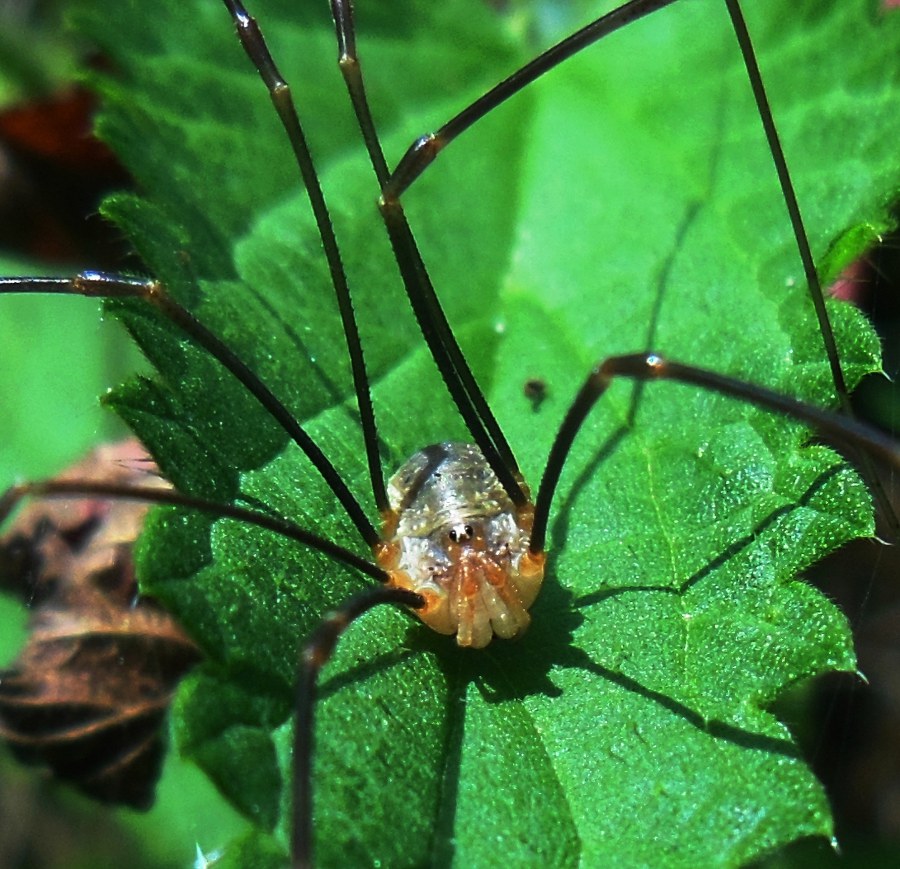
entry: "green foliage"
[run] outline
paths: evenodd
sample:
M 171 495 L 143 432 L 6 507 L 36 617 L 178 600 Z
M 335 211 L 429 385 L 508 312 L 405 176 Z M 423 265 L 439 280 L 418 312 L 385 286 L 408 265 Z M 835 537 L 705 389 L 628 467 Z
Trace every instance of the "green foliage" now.
M 0 333 L 4 376 L 0 380 L 0 476 L 5 484 L 17 477 L 45 475 L 57 471 L 62 464 L 73 461 L 101 436 L 111 436 L 110 422 L 116 421 L 107 414 L 105 423 L 100 417 L 97 395 L 120 379 L 126 369 L 115 360 L 115 348 L 102 343 L 110 337 L 109 329 L 99 322 L 99 304 L 95 301 L 76 298 L 17 297 L 3 297 Z M 4 258 L 0 263 L 4 274 L 36 274 L 36 266 Z
M 458 649 L 399 610 L 373 611 L 350 630 L 322 682 L 316 763 L 316 836 L 321 864 L 735 865 L 802 836 L 831 834 L 826 798 L 770 704 L 785 687 L 824 671 L 855 666 L 844 617 L 796 575 L 846 539 L 872 533 L 867 493 L 850 468 L 795 425 L 734 401 L 676 384 L 622 385 L 600 402 L 570 458 L 552 515 L 549 576 L 527 637 L 476 653 Z M 592 363 L 611 353 L 649 348 L 825 404 L 834 398 L 780 196 L 722 4 L 709 0 L 672 6 L 585 52 L 454 143 L 404 200 L 441 299 L 533 487 L 563 413 Z M 156 276 L 236 349 L 297 415 L 369 507 L 344 344 L 312 221 L 270 103 L 217 3 L 86 3 L 76 18 L 108 51 L 116 73 L 97 82 L 106 100 L 99 128 L 138 179 L 141 197 L 121 196 L 106 205 Z M 175 724 L 181 745 L 259 829 L 226 856 L 237 866 L 280 861 L 287 835 L 292 686 L 299 644 L 326 612 L 364 584 L 352 571 L 252 528 L 169 511 L 158 513 L 141 546 L 143 587 L 168 603 L 203 646 L 209 659 L 181 691 Z M 857 4 L 767 0 L 754 4 L 750 21 L 817 258 L 836 273 L 882 228 L 900 173 L 895 145 L 900 19 Z M 334 41 L 324 5 L 259 1 L 253 9 L 294 92 L 316 152 L 359 311 L 388 471 L 426 443 L 466 437 L 407 310 L 373 202 L 376 194 L 334 61 Z M 159 373 L 121 389 L 112 401 L 179 487 L 226 500 L 258 501 L 362 553 L 356 534 L 300 452 L 216 364 L 147 310 L 131 306 L 119 312 Z M 482 3 L 371 2 L 359 4 L 363 63 L 390 163 L 416 135 L 433 128 L 535 52 Z M 831 307 L 850 379 L 878 368 L 877 342 L 854 311 Z M 545 380 L 549 397 L 536 411 L 522 392 L 530 376 Z

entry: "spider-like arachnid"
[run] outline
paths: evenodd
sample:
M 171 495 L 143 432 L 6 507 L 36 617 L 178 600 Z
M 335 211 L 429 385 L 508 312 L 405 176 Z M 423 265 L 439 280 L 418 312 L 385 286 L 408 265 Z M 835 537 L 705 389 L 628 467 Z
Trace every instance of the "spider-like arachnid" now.
M 652 15 L 589 47 L 532 85 L 521 72 L 509 90 L 524 89 L 501 108 L 463 110 L 474 121 L 428 171 L 389 172 L 405 146 L 519 66 L 515 21 L 471 2 L 360 4 L 362 64 L 373 105 L 371 128 L 353 61 L 346 63 L 357 112 L 348 106 L 320 5 L 256 7 L 272 56 L 239 4 L 228 3 L 307 172 L 304 193 L 285 137 L 229 39 L 226 16 L 214 3 L 87 15 L 122 78 L 104 79 L 108 104 L 101 128 L 137 177 L 147 199 L 120 197 L 105 207 L 131 237 L 154 280 L 87 274 L 57 283 L 5 281 L 4 291 L 53 290 L 107 296 L 160 373 L 110 398 L 184 496 L 238 507 L 159 513 L 139 549 L 144 588 L 171 606 L 208 656 L 180 700 L 179 738 L 259 829 L 255 846 L 276 849 L 293 828 L 295 862 L 308 861 L 314 836 L 320 862 L 491 864 L 737 863 L 805 834 L 828 833 L 827 803 L 768 704 L 788 685 L 825 669 L 854 667 L 844 619 L 794 574 L 845 538 L 868 534 L 865 490 L 847 464 L 773 409 L 784 392 L 811 404 L 781 404 L 782 410 L 890 456 L 894 446 L 812 407 L 834 403 L 835 382 L 744 67 L 722 1 L 627 4 Z M 764 2 L 751 21 L 819 269 L 826 278 L 873 238 L 899 173 L 888 135 L 848 125 L 847 117 L 890 100 L 897 18 L 875 12 Z M 849 307 L 831 308 L 846 379 L 877 368 L 877 343 Z M 311 217 L 317 184 L 273 57 L 293 89 L 332 211 Z M 828 39 L 842 39 L 850 20 L 863 46 L 836 86 Z M 437 522 L 416 500 L 439 476 L 462 480 L 463 494 L 437 498 Z M 441 552 L 404 530 L 407 562 L 391 546 L 396 525 L 412 517 L 438 536 Z M 389 505 L 383 478 L 431 443 L 413 474 L 403 474 Z M 687 384 L 618 383 L 593 407 L 613 374 L 642 378 L 671 375 Z M 333 301 L 347 278 L 362 339 Z M 849 178 L 832 168 L 846 152 L 876 168 Z M 317 672 L 348 619 L 381 602 L 347 632 L 323 676 Z M 522 386 L 535 377 L 548 384 L 547 398 L 535 411 Z M 490 645 L 479 654 L 423 629 L 409 609 L 465 646 Z M 314 634 L 307 656 L 294 701 L 298 643 Z M 884 56 L 880 82 L 865 76 L 877 48 Z M 506 527 L 486 541 L 483 508 Z M 336 4 L 343 36 L 352 36 L 348 6 Z M 357 123 L 368 133 L 369 155 L 356 151 Z M 668 366 L 650 348 L 703 369 Z M 360 571 L 389 584 L 367 593 Z M 364 348 L 366 370 L 346 358 Z M 552 556 L 539 597 L 545 547 Z

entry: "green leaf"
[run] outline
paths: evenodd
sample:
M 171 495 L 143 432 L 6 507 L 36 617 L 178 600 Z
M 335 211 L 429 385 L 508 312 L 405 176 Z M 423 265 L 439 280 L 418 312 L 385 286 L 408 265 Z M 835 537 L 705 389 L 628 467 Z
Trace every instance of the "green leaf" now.
M 791 422 L 693 387 L 620 383 L 596 406 L 569 459 L 552 514 L 549 573 L 526 637 L 477 652 L 459 649 L 396 609 L 373 611 L 350 629 L 321 680 L 315 776 L 317 854 L 321 864 L 736 865 L 798 838 L 832 833 L 825 795 L 770 706 L 784 688 L 828 669 L 854 669 L 847 622 L 824 598 L 796 578 L 804 568 L 847 539 L 873 533 L 867 492 L 847 465 Z M 612 353 L 649 349 L 829 405 L 834 393 L 773 170 L 721 2 L 704 1 L 671 6 L 584 52 L 454 142 L 404 200 L 440 297 L 533 488 L 562 417 L 592 363 Z M 216 3 L 85 4 L 77 20 L 108 52 L 117 74 L 97 82 L 106 99 L 99 127 L 138 179 L 142 197 L 120 197 L 106 205 L 154 274 L 236 349 L 305 424 L 373 515 L 339 323 L 308 207 L 268 98 Z M 292 689 L 299 645 L 326 613 L 365 583 L 350 570 L 257 530 L 168 511 L 157 514 L 142 544 L 143 587 L 167 602 L 202 644 L 209 659 L 180 694 L 176 727 L 182 745 L 259 828 L 236 847 L 244 866 L 258 844 L 263 865 L 287 840 Z M 900 76 L 900 17 L 860 4 L 763 0 L 747 12 L 817 258 L 834 274 L 883 229 L 900 178 L 894 98 Z M 334 39 L 324 5 L 262 1 L 252 6 L 300 106 L 332 208 L 362 326 L 388 471 L 426 443 L 467 437 L 411 320 L 373 203 L 377 194 L 334 61 Z M 220 367 L 154 314 L 130 305 L 120 313 L 159 373 L 119 391 L 113 402 L 179 487 L 224 499 L 256 500 L 364 554 L 354 529 L 299 451 Z M 539 19 L 503 19 L 473 0 L 372 2 L 359 7 L 363 65 L 389 161 L 537 51 L 518 37 Z M 879 367 L 876 339 L 852 308 L 831 306 L 849 379 Z M 548 398 L 535 410 L 522 390 L 529 377 L 546 382 Z

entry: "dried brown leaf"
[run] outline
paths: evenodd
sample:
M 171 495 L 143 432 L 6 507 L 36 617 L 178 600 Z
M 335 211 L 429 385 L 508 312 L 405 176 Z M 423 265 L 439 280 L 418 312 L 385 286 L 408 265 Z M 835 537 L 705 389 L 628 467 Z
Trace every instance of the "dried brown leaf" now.
M 151 601 L 138 597 L 131 553 L 148 506 L 131 501 L 41 500 L 28 505 L 0 540 L 0 584 L 23 597 L 32 606 L 28 641 L 12 668 L 0 674 L 0 733 L 22 760 L 45 763 L 58 777 L 67 779 L 95 798 L 146 809 L 152 802 L 166 742 L 161 729 L 176 683 L 200 656 L 197 649 L 172 618 Z M 147 485 L 151 479 L 166 487 L 138 442 L 132 441 L 100 448 L 59 478 Z

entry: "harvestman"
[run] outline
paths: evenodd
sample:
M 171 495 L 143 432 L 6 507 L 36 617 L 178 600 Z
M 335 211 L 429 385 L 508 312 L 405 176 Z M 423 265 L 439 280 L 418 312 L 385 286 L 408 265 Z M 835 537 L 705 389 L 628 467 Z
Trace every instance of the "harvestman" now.
M 368 380 L 347 281 L 330 218 L 293 101 L 253 19 L 237 0 L 225 0 L 244 48 L 265 82 L 294 150 L 316 220 L 346 334 L 373 495 L 383 523 L 380 534 L 332 464 L 280 400 L 230 348 L 156 282 L 90 272 L 72 278 L 10 278 L 0 282 L 2 291 L 71 293 L 108 298 L 137 298 L 147 301 L 226 367 L 249 391 L 312 461 L 375 556 L 373 563 L 286 520 L 243 507 L 214 503 L 185 493 L 74 482 L 42 481 L 13 486 L 0 504 L 1 518 L 25 495 L 90 495 L 133 498 L 193 508 L 251 523 L 311 546 L 380 582 L 358 594 L 325 619 L 304 648 L 297 684 L 294 760 L 293 863 L 309 865 L 312 855 L 312 759 L 316 682 L 342 631 L 359 615 L 380 604 L 405 605 L 438 633 L 455 636 L 459 646 L 484 647 L 494 636 L 510 639 L 525 630 L 543 578 L 547 527 L 553 496 L 569 450 L 588 413 L 615 378 L 671 379 L 734 396 L 800 420 L 823 432 L 900 466 L 900 451 L 894 442 L 863 425 L 764 388 L 648 353 L 609 357 L 593 368 L 566 416 L 552 447 L 536 498 L 532 500 L 512 452 L 474 378 L 441 309 L 399 200 L 446 144 L 509 97 L 577 51 L 639 17 L 671 4 L 675 0 L 633 0 L 546 52 L 446 124 L 440 132 L 415 143 L 392 174 L 388 168 L 369 111 L 355 45 L 355 32 L 349 2 L 333 0 L 342 70 L 381 192 L 380 208 L 411 304 L 437 366 L 476 444 L 436 444 L 416 453 L 385 486 Z M 846 400 L 846 391 L 797 207 L 737 1 L 728 4 L 767 131 L 821 324 L 839 395 Z

